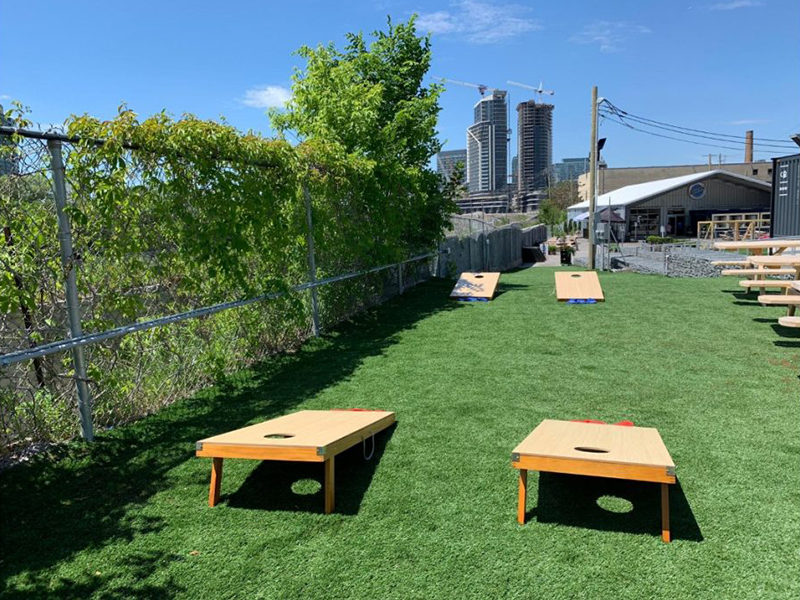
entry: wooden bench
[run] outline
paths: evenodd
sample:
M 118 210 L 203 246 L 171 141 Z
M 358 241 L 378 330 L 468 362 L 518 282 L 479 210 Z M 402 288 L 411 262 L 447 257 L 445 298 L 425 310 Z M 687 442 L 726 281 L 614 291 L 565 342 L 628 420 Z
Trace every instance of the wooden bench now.
M 758 302 L 764 305 L 775 306 L 796 306 L 800 305 L 800 294 L 765 294 L 758 296 Z
M 758 296 L 758 302 L 763 305 L 776 306 L 787 306 L 787 317 L 794 319 L 794 315 L 797 307 L 800 306 L 800 281 L 791 281 L 789 286 L 786 290 L 786 294 L 764 294 Z
M 721 260 L 711 261 L 711 265 L 716 266 L 723 266 L 727 265 L 734 266 L 741 266 L 743 267 L 749 264 L 749 261 L 745 259 L 746 260 Z
M 788 289 L 793 288 L 793 284 L 797 282 L 786 280 L 739 280 L 739 286 L 746 288 L 773 288 Z
M 788 327 L 796 328 L 800 328 L 800 317 L 794 316 L 784 316 L 779 318 L 778 323 L 783 326 Z
M 758 269 L 742 268 L 744 269 L 726 269 L 721 271 L 721 275 L 726 276 L 758 275 L 796 275 L 796 270 L 792 268 L 780 268 Z

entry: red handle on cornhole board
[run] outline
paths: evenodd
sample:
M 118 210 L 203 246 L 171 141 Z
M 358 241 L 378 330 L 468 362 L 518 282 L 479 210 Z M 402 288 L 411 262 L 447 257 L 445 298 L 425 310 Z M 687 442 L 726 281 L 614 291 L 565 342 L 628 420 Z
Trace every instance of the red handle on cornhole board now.
M 606 424 L 606 422 L 600 420 L 584 419 L 585 420 L 576 419 L 571 421 L 573 422 L 577 422 L 599 424 Z M 613 424 L 620 426 L 634 426 L 634 422 L 627 420 L 623 420 Z

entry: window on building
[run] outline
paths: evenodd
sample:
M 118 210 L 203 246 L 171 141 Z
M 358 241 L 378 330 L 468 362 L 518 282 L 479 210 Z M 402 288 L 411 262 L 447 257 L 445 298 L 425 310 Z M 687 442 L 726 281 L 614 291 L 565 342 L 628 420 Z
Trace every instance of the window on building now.
M 644 239 L 649 235 L 660 235 L 660 209 L 646 209 L 631 209 L 630 212 L 628 236 L 632 240 Z
M 759 169 L 756 168 L 752 169 L 752 175 L 758 175 L 758 170 Z
M 772 174 L 772 170 L 770 167 L 768 170 L 768 175 L 771 175 Z

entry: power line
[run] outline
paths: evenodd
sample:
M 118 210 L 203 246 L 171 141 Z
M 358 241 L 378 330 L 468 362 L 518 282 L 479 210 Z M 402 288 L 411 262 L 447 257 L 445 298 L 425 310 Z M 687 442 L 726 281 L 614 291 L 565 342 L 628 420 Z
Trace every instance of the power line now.
M 690 133 L 685 131 L 686 128 L 667 126 L 653 125 L 651 120 L 638 118 L 627 113 L 620 114 L 620 112 L 603 110 L 601 114 L 605 116 L 615 116 L 621 122 L 633 121 L 644 126 L 692 137 L 707 139 L 719 142 L 740 144 L 743 148 L 748 142 L 739 140 L 741 138 L 729 139 L 696 133 Z M 789 143 L 784 145 L 764 143 L 754 141 L 752 146 L 770 149 L 763 151 L 786 150 L 791 150 L 795 147 Z
M 654 124 L 664 126 L 689 132 L 695 132 L 723 138 L 732 138 L 732 141 L 744 140 L 747 138 L 738 135 L 712 132 L 700 129 L 684 127 L 652 119 L 631 113 L 620 108 L 615 105 L 610 101 L 606 99 L 606 103 L 610 106 L 613 111 L 618 113 L 622 116 L 629 117 Z M 783 144 L 789 144 L 785 139 L 765 138 L 758 138 L 768 142 L 777 142 Z
M 712 147 L 740 151 L 741 147 L 735 147 L 703 142 L 661 134 L 636 127 L 626 122 L 615 119 L 609 119 L 610 121 L 621 125 L 635 131 L 658 137 L 692 144 L 707 147 Z M 756 150 L 755 152 L 768 154 L 771 152 L 764 150 Z

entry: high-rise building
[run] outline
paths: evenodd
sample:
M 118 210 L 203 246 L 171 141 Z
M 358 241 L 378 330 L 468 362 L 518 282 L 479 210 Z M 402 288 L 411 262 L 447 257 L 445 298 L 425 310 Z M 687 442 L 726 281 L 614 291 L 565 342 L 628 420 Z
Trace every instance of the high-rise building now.
M 518 156 L 513 156 L 511 163 L 511 186 L 513 190 L 517 189 L 518 162 Z
M 501 90 L 493 90 L 491 94 L 480 99 L 474 106 L 474 124 L 467 129 L 467 178 L 469 193 L 501 192 L 507 188 L 507 147 L 508 125 L 506 96 L 508 92 Z
M 459 150 L 441 151 L 437 154 L 437 172 L 441 175 L 448 181 L 450 181 L 455 168 L 458 163 L 462 163 L 466 178 L 467 153 L 467 149 L 457 149 Z
M 577 158 L 565 158 L 559 163 L 553 165 L 554 174 L 556 181 L 560 182 L 564 181 L 577 180 L 579 176 L 588 172 L 589 168 L 589 159 L 586 157 L 581 157 Z
M 532 99 L 517 105 L 518 121 L 518 162 L 517 191 L 524 192 L 542 189 L 548 187 L 548 178 L 551 174 L 552 164 L 552 114 L 554 106 L 550 104 L 537 103 Z

